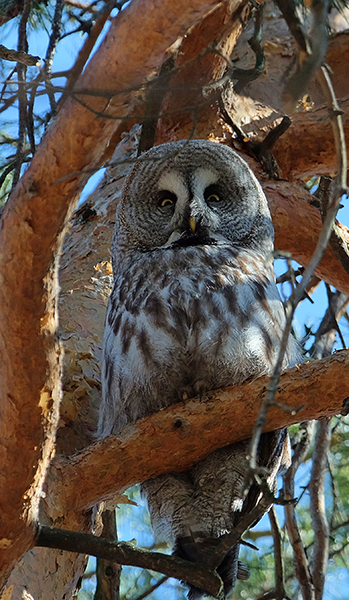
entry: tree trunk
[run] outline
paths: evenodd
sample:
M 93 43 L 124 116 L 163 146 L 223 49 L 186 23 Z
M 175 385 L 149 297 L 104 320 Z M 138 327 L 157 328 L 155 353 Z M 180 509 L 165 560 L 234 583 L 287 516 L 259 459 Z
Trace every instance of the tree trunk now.
M 33 545 L 43 483 L 53 450 L 60 394 L 61 343 L 64 347 L 63 395 L 56 449 L 59 457 L 50 472 L 42 521 L 81 531 L 91 530 L 92 514 L 83 510 L 88 506 L 141 478 L 152 475 L 145 465 L 113 486 L 98 482 L 101 460 L 99 455 L 89 470 L 66 463 L 64 457 L 83 449 L 93 441 L 100 393 L 100 364 L 105 308 L 112 282 L 110 250 L 114 213 L 128 164 L 110 170 L 97 190 L 75 214 L 64 245 L 60 271 L 59 338 L 57 342 L 57 262 L 66 220 L 92 167 L 96 167 L 111 155 L 123 132 L 128 130 L 145 107 L 136 95 L 138 89 L 161 65 L 170 46 L 192 26 L 183 42 L 175 64 L 181 69 L 170 84 L 178 89 L 193 81 L 196 88 L 183 94 L 174 91 L 166 97 L 155 143 L 185 138 L 193 129 L 193 111 L 198 122 L 193 136 L 230 142 L 248 161 L 261 181 L 269 201 L 276 232 L 276 248 L 292 252 L 295 259 L 305 266 L 312 254 L 321 225 L 320 214 L 300 179 L 306 175 L 332 171 L 334 164 L 333 141 L 315 84 L 312 88 L 316 105 L 315 110 L 296 114 L 291 129 L 276 143 L 275 156 L 286 180 L 271 181 L 219 119 L 214 96 L 202 96 L 202 87 L 222 75 L 226 62 L 216 54 L 202 52 L 223 31 L 219 52 L 231 52 L 249 14 L 244 2 L 183 2 L 135 0 L 113 23 L 106 38 L 77 83 L 74 97 L 67 99 L 5 209 L 0 240 L 1 305 L 0 342 L 3 357 L 0 366 L 0 385 L 3 419 L 1 454 L 5 457 L 2 477 L 0 563 L 3 583 L 15 561 Z M 294 54 L 294 44 L 282 20 L 277 17 L 268 21 L 268 71 L 244 90 L 253 100 L 231 96 L 233 120 L 258 141 L 281 115 L 281 78 Z M 71 597 L 86 564 L 85 556 L 35 548 L 21 559 L 8 581 L 13 600 L 21 599 L 24 588 L 37 600 L 48 598 L 58 600 Z M 344 292 L 349 294 L 349 278 L 331 250 L 327 251 L 317 270 L 317 275 Z M 344 62 L 338 53 L 349 50 L 348 38 L 342 34 L 330 42 L 329 59 L 341 98 L 348 94 L 348 81 L 340 71 Z M 328 384 L 321 365 L 304 369 L 307 376 L 329 408 L 334 405 L 318 391 Z M 136 150 L 137 125 L 117 150 L 116 159 Z M 190 450 L 189 441 L 182 467 L 201 456 L 202 448 Z M 346 356 L 336 359 L 338 370 L 337 381 L 345 384 Z M 243 53 L 245 32 L 233 51 L 237 56 Z M 186 428 L 181 426 L 176 435 L 186 437 Z M 102 442 L 109 454 L 113 442 Z M 18 464 L 18 448 L 26 460 Z M 185 110 L 187 105 L 196 107 L 199 102 L 201 109 Z M 180 423 L 188 422 L 185 408 Z M 341 404 L 342 391 L 333 394 Z M 316 369 L 322 374 L 317 388 Z M 342 110 L 349 111 L 347 102 L 342 102 Z M 348 235 L 347 228 L 342 227 L 343 237 Z M 91 490 L 84 479 L 88 473 Z M 166 466 L 157 464 L 158 473 Z M 199 60 L 192 60 L 201 51 Z M 124 89 L 136 91 L 117 93 Z

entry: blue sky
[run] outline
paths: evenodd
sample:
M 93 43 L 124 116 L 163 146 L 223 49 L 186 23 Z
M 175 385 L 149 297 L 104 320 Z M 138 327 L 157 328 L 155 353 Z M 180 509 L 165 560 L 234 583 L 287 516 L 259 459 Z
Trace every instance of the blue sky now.
M 319 324 L 327 306 L 327 296 L 323 282 L 313 295 L 314 305 L 306 300 L 297 308 L 295 319 L 295 328 L 298 335 L 302 336 L 304 332 L 304 323 L 316 329 Z M 130 540 L 136 537 L 138 544 L 147 547 L 152 545 L 153 539 L 148 527 L 142 524 L 142 520 L 144 512 L 144 502 L 139 500 L 139 506 L 132 509 L 129 515 L 120 523 L 119 532 L 120 539 Z M 349 581 L 349 574 L 344 568 L 328 574 L 326 584 L 325 600 L 344 600 L 348 597 Z M 80 37 L 73 36 L 68 38 L 59 46 L 59 50 L 54 59 L 53 70 L 59 71 L 69 69 L 74 63 L 82 41 Z M 34 30 L 29 35 L 29 47 L 32 54 L 44 57 L 48 41 L 48 34 L 41 31 L 39 36 Z M 17 32 L 14 21 L 2 27 L 3 36 L 1 42 L 10 48 L 15 48 L 17 43 Z M 174 583 L 167 587 L 166 596 L 161 587 L 156 598 L 170 600 L 177 600 L 177 583 Z M 82 201 L 93 191 L 103 175 L 103 169 L 90 179 L 85 188 L 82 197 Z M 344 208 L 340 210 L 339 218 L 343 224 L 349 226 L 349 200 L 344 200 Z M 342 321 L 342 330 L 345 340 L 349 345 L 349 326 Z M 298 484 L 307 478 L 307 474 L 305 470 L 298 472 Z M 48 103 L 44 95 L 40 101 L 42 110 L 46 109 Z M 267 517 L 257 525 L 261 528 L 269 527 Z M 285 271 L 280 260 L 277 265 L 277 274 Z M 8 118 L 5 112 L 0 117 L 0 129 L 4 124 L 4 118 Z M 11 117 L 15 120 L 17 113 L 13 108 Z M 108 23 L 99 39 L 101 40 L 109 26 Z M 129 512 L 129 508 L 123 508 L 124 512 Z M 0 145 L 0 157 L 3 150 Z M 55 80 L 56 84 L 60 84 L 59 80 Z M 339 342 L 336 347 L 340 347 Z

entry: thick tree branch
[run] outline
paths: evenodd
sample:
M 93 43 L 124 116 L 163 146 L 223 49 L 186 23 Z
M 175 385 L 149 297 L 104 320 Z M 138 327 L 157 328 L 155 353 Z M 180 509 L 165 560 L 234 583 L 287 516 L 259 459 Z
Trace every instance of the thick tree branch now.
M 2 482 L 1 513 L 7 516 L 1 522 L 0 570 L 4 581 L 14 561 L 32 544 L 33 530 L 25 525 L 36 520 L 42 485 L 52 451 L 60 397 L 60 351 L 55 338 L 57 323 L 56 303 L 58 290 L 57 275 L 58 257 L 67 216 L 89 175 L 84 169 L 98 165 L 103 151 L 118 125 L 118 121 L 99 119 L 71 98 L 65 104 L 40 145 L 31 164 L 14 191 L 4 210 L 0 241 L 0 270 L 1 274 L 0 297 L 0 345 L 2 356 L 0 367 L 0 393 L 3 417 L 1 425 L 1 478 Z M 150 74 L 160 66 L 167 48 L 219 3 L 215 0 L 194 0 L 190 3 L 158 0 L 135 0 L 113 22 L 106 37 L 79 80 L 79 87 L 89 90 L 130 88 L 141 85 Z M 129 96 L 122 94 L 107 102 L 102 98 L 88 96 L 86 100 L 95 111 L 123 115 L 129 110 Z M 17 453 L 19 435 L 22 454 L 25 459 L 19 465 Z M 82 173 L 69 181 L 61 179 L 73 171 Z
M 165 472 L 184 470 L 217 448 L 250 437 L 265 390 L 268 378 L 263 377 L 239 386 L 213 391 L 207 401 L 192 400 L 172 406 L 124 428 L 117 437 L 111 436 L 68 458 L 58 458 L 52 465 L 46 492 L 47 511 L 56 518 L 69 510 L 87 509 L 103 499 L 107 499 L 136 483 Z M 293 410 L 284 410 L 278 406 L 272 406 L 268 413 L 265 430 L 269 431 L 284 427 L 297 422 L 341 413 L 346 406 L 349 382 L 349 352 L 344 351 L 323 360 L 302 365 L 282 373 L 275 401 Z

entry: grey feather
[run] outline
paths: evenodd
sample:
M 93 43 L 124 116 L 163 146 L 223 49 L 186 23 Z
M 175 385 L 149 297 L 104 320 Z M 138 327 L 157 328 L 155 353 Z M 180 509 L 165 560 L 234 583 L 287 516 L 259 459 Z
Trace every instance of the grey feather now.
M 102 396 L 98 436 L 103 437 L 117 432 L 126 424 L 185 398 L 201 395 L 212 389 L 240 383 L 250 378 L 271 373 L 276 360 L 285 319 L 283 307 L 274 279 L 272 255 L 273 247 L 273 228 L 266 199 L 260 185 L 246 163 L 228 147 L 205 141 L 198 140 L 161 145 L 151 150 L 138 160 L 128 178 L 118 208 L 112 249 L 114 285 L 108 305 L 104 339 L 102 374 Z M 246 499 L 242 502 L 242 485 L 246 467 L 247 441 L 218 450 L 186 472 L 159 476 L 144 483 L 142 488 L 147 497 L 153 527 L 157 537 L 173 541 L 175 553 L 193 561 L 205 560 L 222 535 L 231 530 L 240 518 L 259 501 L 259 489 L 251 489 Z M 284 431 L 263 435 L 259 446 L 260 464 L 269 468 L 269 484 L 274 490 L 278 471 L 287 463 L 288 437 Z M 246 569 L 239 567 L 237 547 L 230 551 L 219 570 L 224 581 L 225 595 L 232 589 L 237 578 L 246 578 Z M 283 366 L 292 366 L 302 360 L 294 339 L 290 338 Z M 203 590 L 190 589 L 189 597 L 193 600 L 201 596 Z

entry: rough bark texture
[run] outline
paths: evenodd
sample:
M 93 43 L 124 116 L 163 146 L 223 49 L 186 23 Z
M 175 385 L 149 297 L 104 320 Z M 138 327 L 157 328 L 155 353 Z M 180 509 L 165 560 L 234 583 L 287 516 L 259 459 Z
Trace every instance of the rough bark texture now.
M 250 437 L 265 391 L 268 378 L 264 377 L 242 385 L 213 391 L 207 401 L 192 400 L 174 405 L 123 429 L 119 436 L 106 438 L 73 457 L 57 459 L 53 461 L 46 491 L 46 499 L 51 514 L 56 513 L 56 518 L 64 514 L 68 508 L 78 511 L 92 506 L 100 500 L 110 499 L 117 493 L 136 483 L 164 472 L 184 470 L 219 447 Z M 338 414 L 347 409 L 349 378 L 349 351 L 343 351 L 323 360 L 304 364 L 288 370 L 282 375 L 275 400 L 290 409 L 288 411 L 274 405 L 268 412 L 265 431 L 272 431 L 302 421 Z
M 308 264 L 321 226 L 321 218 L 301 180 L 304 175 L 332 172 L 335 162 L 330 124 L 315 84 L 311 88 L 315 111 L 300 109 L 288 133 L 276 143 L 275 154 L 283 175 L 291 180 L 272 182 L 217 119 L 217 107 L 212 96 L 204 99 L 197 83 L 207 83 L 220 76 L 225 62 L 210 54 L 184 68 L 183 64 L 217 37 L 222 28 L 227 27 L 220 48 L 230 53 L 247 14 L 244 1 L 224 2 L 201 23 L 202 16 L 219 3 L 212 1 L 181 2 L 141 0 L 135 0 L 114 22 L 104 42 L 76 86 L 86 94 L 77 96 L 91 108 L 115 119 L 100 118 L 72 98 L 67 99 L 5 210 L 0 240 L 0 347 L 1 351 L 0 386 L 3 420 L 0 450 L 1 513 L 7 516 L 0 525 L 0 568 L 7 569 L 33 542 L 33 528 L 25 526 L 28 520 L 35 522 L 45 473 L 52 452 L 60 390 L 60 351 L 55 335 L 57 325 L 56 304 L 57 287 L 54 260 L 61 242 L 55 235 L 63 231 L 67 214 L 89 173 L 75 174 L 110 157 L 122 134 L 135 120 L 121 121 L 115 118 L 143 113 L 142 102 L 135 93 L 115 93 L 125 88 L 135 88 L 155 73 L 165 58 L 167 48 L 191 26 L 195 25 L 184 41 L 176 62 L 181 69 L 175 85 L 195 83 L 197 89 L 191 90 L 186 101 L 206 104 L 195 113 L 198 120 L 194 136 L 226 140 L 246 158 L 261 181 L 271 207 L 276 234 L 276 248 L 290 251 L 301 264 Z M 99 367 L 105 308 L 111 284 L 110 249 L 114 210 L 122 183 L 122 173 L 109 173 L 98 194 L 76 213 L 65 245 L 61 268 L 60 335 L 65 352 L 60 427 L 57 440 L 57 454 L 70 455 L 88 445 L 93 437 L 100 391 Z M 139 448 L 152 449 L 157 470 L 183 468 L 213 448 L 222 435 L 226 444 L 234 440 L 228 427 L 217 434 L 217 423 L 228 423 L 228 417 L 221 418 L 231 403 L 219 392 L 216 409 L 212 399 L 201 407 L 195 402 L 149 419 L 124 432 L 120 442 L 104 442 L 70 461 L 60 457 L 50 471 L 46 509 L 53 523 L 70 529 L 89 530 L 92 516 L 81 509 L 127 485 L 155 474 L 147 462 L 138 463 Z M 283 113 L 281 105 L 282 77 L 294 56 L 294 44 L 283 21 L 274 15 L 266 24 L 267 68 L 262 76 L 243 90 L 255 100 L 240 99 L 240 113 L 234 112 L 237 121 L 254 140 L 262 139 Z M 70 597 L 85 563 L 85 557 L 37 548 L 24 556 L 9 580 L 13 600 L 21 598 L 25 588 L 37 599 Z M 286 401 L 286 390 L 297 384 L 300 405 L 306 397 L 307 407 L 291 421 L 338 412 L 345 397 L 347 355 L 343 353 L 328 361 L 302 367 L 301 375 L 284 374 L 292 379 L 283 389 L 282 401 Z M 157 143 L 186 137 L 192 130 L 192 112 L 177 101 L 180 94 L 166 99 L 165 111 L 179 110 L 163 118 L 158 127 Z M 333 70 L 334 85 L 340 99 L 349 94 L 345 57 L 349 47 L 347 33 L 330 41 L 328 60 Z M 316 273 L 343 292 L 349 293 L 349 279 L 331 250 L 327 251 Z M 247 408 L 253 421 L 253 399 L 262 393 L 263 380 L 251 384 L 249 395 L 244 396 L 244 423 Z M 125 443 L 130 456 L 128 467 L 109 465 Z M 289 422 L 290 414 L 274 409 L 271 429 Z M 173 443 L 159 451 L 156 432 L 166 430 Z M 173 444 L 186 443 L 184 456 L 171 464 Z M 244 56 L 244 44 L 250 33 L 245 31 L 235 49 L 235 56 Z M 193 447 L 193 430 L 206 427 L 196 436 L 206 449 Z M 86 89 L 108 91 L 109 98 L 87 95 Z M 317 411 L 306 413 L 316 401 L 324 402 Z M 248 436 L 250 429 L 239 432 L 238 439 Z M 172 427 L 179 414 L 182 426 Z M 342 234 L 348 238 L 348 229 L 341 225 Z M 18 461 L 18 446 L 25 461 Z M 340 105 L 349 112 L 346 99 Z M 235 411 L 228 416 L 236 422 Z M 104 475 L 100 466 L 107 463 Z M 73 172 L 75 176 L 61 180 Z
M 0 346 L 2 353 L 0 372 L 2 412 L 1 453 L 2 513 L 7 516 L 1 521 L 0 544 L 0 584 L 5 582 L 12 565 L 33 542 L 33 524 L 37 518 L 43 480 L 52 451 L 57 417 L 57 406 L 60 399 L 60 353 L 55 337 L 57 322 L 56 304 L 57 292 L 57 259 L 66 217 L 89 174 L 80 172 L 86 167 L 97 166 L 104 148 L 118 124 L 116 119 L 98 118 L 90 109 L 107 115 L 122 116 L 127 112 L 129 97 L 118 94 L 109 102 L 106 97 L 90 96 L 86 94 L 81 99 L 90 106 L 84 109 L 74 98 L 67 100 L 39 147 L 31 165 L 20 181 L 3 214 L 0 244 L 0 269 L 1 275 L 0 298 L 2 309 L 0 319 Z M 116 18 L 98 52 L 92 59 L 77 85 L 83 90 L 109 90 L 111 98 L 117 90 L 138 86 L 161 64 L 166 48 L 217 5 L 217 0 L 175 3 L 152 0 L 136 1 Z M 18 462 L 18 446 L 26 460 Z M 72 171 L 80 174 L 63 180 Z

